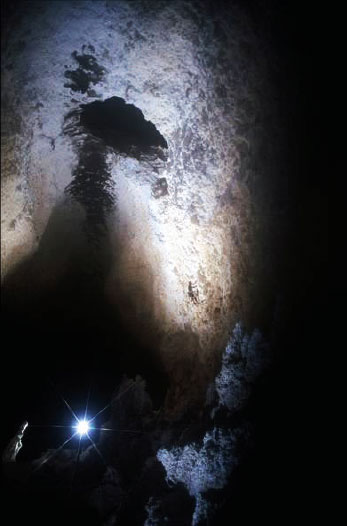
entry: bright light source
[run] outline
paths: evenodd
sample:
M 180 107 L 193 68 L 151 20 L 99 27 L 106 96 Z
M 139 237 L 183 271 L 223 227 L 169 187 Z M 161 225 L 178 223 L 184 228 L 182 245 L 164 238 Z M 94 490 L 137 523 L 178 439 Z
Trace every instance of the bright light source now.
M 82 438 L 82 436 L 87 434 L 89 430 L 89 422 L 85 420 L 79 420 L 77 426 L 76 425 L 77 431 L 80 435 Z

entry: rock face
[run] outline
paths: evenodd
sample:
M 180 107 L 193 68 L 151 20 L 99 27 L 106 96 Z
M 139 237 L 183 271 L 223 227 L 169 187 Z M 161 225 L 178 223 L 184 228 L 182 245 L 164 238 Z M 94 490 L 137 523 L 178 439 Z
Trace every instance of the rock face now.
M 215 374 L 230 325 L 240 318 L 255 321 L 250 292 L 257 278 L 254 269 L 260 257 L 257 250 L 262 228 L 256 217 L 267 189 L 257 192 L 265 170 L 273 170 L 274 158 L 266 144 L 266 137 L 276 128 L 276 108 L 269 117 L 267 113 L 273 97 L 265 54 L 243 11 L 235 5 L 223 11 L 215 10 L 213 3 L 149 1 L 65 2 L 28 2 L 17 13 L 8 13 L 5 51 L 3 56 L 2 257 L 3 281 L 12 278 L 19 264 L 38 253 L 49 236 L 50 248 L 34 277 L 36 289 L 55 282 L 75 254 L 88 254 L 85 264 L 93 269 L 102 267 L 104 290 L 125 324 L 131 326 L 136 338 L 152 348 L 168 376 L 170 387 L 166 408 L 174 413 L 201 399 L 207 384 Z M 83 108 L 97 108 L 114 97 L 136 107 L 157 132 L 157 145 L 166 154 L 154 156 L 145 152 L 138 155 L 119 146 L 123 131 L 119 135 L 118 147 L 96 131 Z M 102 172 L 106 174 L 103 195 L 109 200 L 104 210 L 106 228 L 96 234 L 97 242 L 91 250 L 87 205 L 73 190 L 76 173 L 83 174 L 82 186 Z M 100 248 L 106 238 L 108 243 L 107 265 L 103 265 L 105 255 Z M 65 239 L 58 248 L 54 248 L 56 239 Z
M 235 471 L 251 448 L 249 438 L 252 422 L 246 414 L 241 412 L 249 400 L 251 383 L 255 389 L 256 380 L 266 367 L 265 346 L 260 333 L 246 334 L 241 326 L 237 325 L 223 355 L 223 364 L 221 370 L 210 387 L 206 402 L 198 418 L 182 418 L 177 422 L 168 421 L 160 411 L 154 411 L 151 398 L 146 390 L 146 383 L 139 375 L 133 380 L 125 376 L 113 394 L 109 404 L 94 415 L 89 414 L 89 431 L 78 438 L 74 429 L 64 428 L 66 436 L 60 447 L 48 450 L 38 458 L 25 463 L 16 460 L 28 422 L 24 423 L 3 453 L 3 468 L 8 480 L 13 486 L 13 496 L 18 499 L 20 489 L 34 511 L 36 524 L 46 523 L 47 510 L 57 507 L 61 511 L 73 501 L 77 509 L 89 510 L 89 524 L 108 525 L 127 524 L 153 526 L 164 523 L 170 525 L 202 526 L 214 523 L 214 516 L 225 500 L 226 489 L 233 486 Z M 109 417 L 105 423 L 103 413 L 109 406 Z M 66 524 L 75 524 L 69 512 Z M 38 503 L 45 492 L 45 506 Z M 56 523 L 61 523 L 61 516 L 54 514 Z M 30 480 L 30 491 L 27 485 Z

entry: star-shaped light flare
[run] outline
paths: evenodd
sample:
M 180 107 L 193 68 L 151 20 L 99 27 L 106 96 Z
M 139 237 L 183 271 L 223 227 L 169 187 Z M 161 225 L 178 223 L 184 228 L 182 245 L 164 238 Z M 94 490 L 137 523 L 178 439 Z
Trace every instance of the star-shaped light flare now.
M 60 447 L 53 451 L 50 455 L 46 455 L 42 461 L 38 465 L 35 470 L 40 469 L 42 465 L 46 463 L 50 460 L 63 449 L 65 445 L 69 443 L 74 437 L 79 436 L 78 452 L 76 462 L 76 470 L 80 455 L 81 441 L 82 439 L 87 438 L 93 446 L 95 450 L 105 465 L 107 465 L 99 449 L 90 435 L 93 430 L 106 431 L 116 431 L 113 429 L 102 427 L 96 427 L 92 425 L 96 418 L 106 410 L 112 404 L 109 403 L 88 420 L 87 415 L 91 388 L 89 388 L 85 407 L 84 416 L 79 418 L 73 410 L 70 405 L 60 393 L 55 389 L 58 395 L 72 416 L 74 420 L 72 427 L 74 433 L 62 443 Z M 29 427 L 40 427 L 63 428 L 67 428 L 71 429 L 71 426 L 61 425 L 41 425 L 29 424 Z M 114 401 L 118 400 L 122 396 L 135 384 L 132 383 L 118 395 Z M 121 432 L 128 432 L 141 433 L 141 432 L 129 430 L 117 430 Z

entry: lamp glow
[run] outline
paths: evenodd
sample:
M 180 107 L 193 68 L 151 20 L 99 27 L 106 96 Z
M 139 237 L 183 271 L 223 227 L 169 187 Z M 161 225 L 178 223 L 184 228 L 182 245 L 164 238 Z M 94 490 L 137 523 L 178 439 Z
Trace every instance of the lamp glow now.
M 77 426 L 76 425 L 77 431 L 81 437 L 87 434 L 89 430 L 89 422 L 85 420 L 79 420 Z

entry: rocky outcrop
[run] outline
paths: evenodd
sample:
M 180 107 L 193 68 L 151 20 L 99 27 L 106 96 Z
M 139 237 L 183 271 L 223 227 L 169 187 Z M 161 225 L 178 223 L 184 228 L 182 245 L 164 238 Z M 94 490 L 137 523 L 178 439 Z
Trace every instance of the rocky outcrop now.
M 22 441 L 25 431 L 28 426 L 28 422 L 24 421 L 20 427 L 17 433 L 12 439 L 5 449 L 3 453 L 2 458 L 3 463 L 11 463 L 15 462 L 18 454 L 23 445 Z
M 91 524 L 106 525 L 128 524 L 154 526 L 163 522 L 168 525 L 199 526 L 212 523 L 215 511 L 219 510 L 224 498 L 223 491 L 229 484 L 237 467 L 250 447 L 249 437 L 253 422 L 239 411 L 249 402 L 250 392 L 249 386 L 262 373 L 264 366 L 264 352 L 265 346 L 259 333 L 254 333 L 251 337 L 237 324 L 223 356 L 223 364 L 221 370 L 210 387 L 205 405 L 198 418 L 181 418 L 174 423 L 166 418 L 163 412 L 153 410 L 152 400 L 146 389 L 146 383 L 139 375 L 133 380 L 125 377 L 115 391 L 108 406 L 89 418 L 90 430 L 86 437 L 78 439 L 71 433 L 59 448 L 46 451 L 40 458 L 24 463 L 15 463 L 18 447 L 28 422 L 24 423 L 18 434 L 10 443 L 3 456 L 8 478 L 24 486 L 28 480 L 38 496 L 45 490 L 48 495 L 59 495 L 60 506 L 72 499 L 80 506 L 89 509 L 96 521 Z M 104 412 L 109 406 L 109 419 L 105 421 Z M 244 375 L 240 372 L 244 360 Z M 42 510 L 38 508 L 38 517 Z

